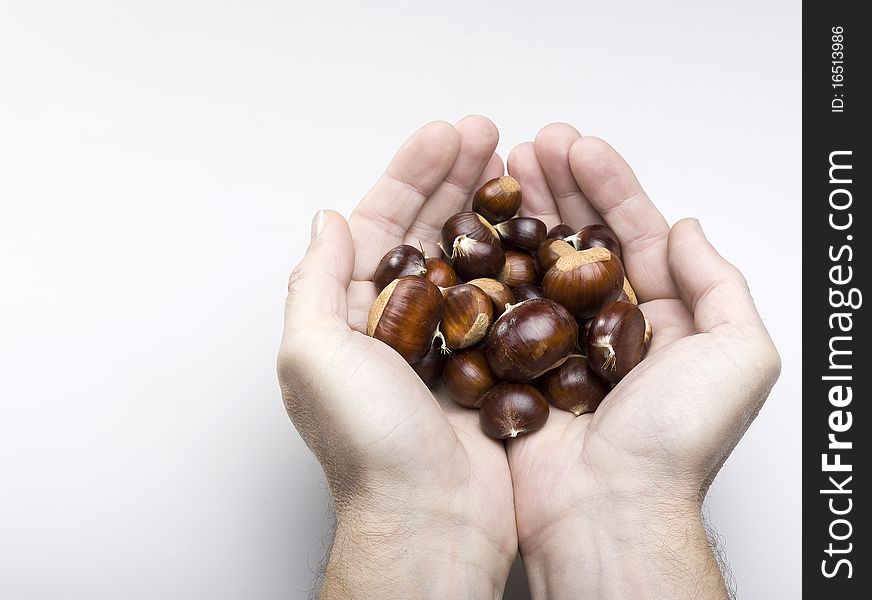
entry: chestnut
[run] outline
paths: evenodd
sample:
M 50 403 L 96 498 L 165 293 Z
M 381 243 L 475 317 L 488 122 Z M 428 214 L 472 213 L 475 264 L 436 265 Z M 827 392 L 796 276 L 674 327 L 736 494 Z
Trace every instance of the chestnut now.
M 572 244 L 576 249 L 581 250 L 597 247 L 605 248 L 609 250 L 619 258 L 621 258 L 621 247 L 618 238 L 610 228 L 601 224 L 592 224 L 583 228 L 578 232 L 566 238 L 566 241 Z
M 585 413 L 594 412 L 610 390 L 610 385 L 595 373 L 589 364 L 588 358 L 580 355 L 571 355 L 562 365 L 545 373 L 539 380 L 540 388 L 551 405 L 557 408 L 571 412 L 577 416 Z
M 506 175 L 489 180 L 475 193 L 472 206 L 473 210 L 492 223 L 498 223 L 512 218 L 521 206 L 522 198 L 520 184 L 512 177 Z
M 442 345 L 438 338 L 434 338 L 429 351 L 421 360 L 411 365 L 413 369 L 427 386 L 431 388 L 437 385 L 441 379 L 449 355 L 444 352 Z
M 598 375 L 612 383 L 616 383 L 641 361 L 644 346 L 645 318 L 638 307 L 628 302 L 619 301 L 611 303 L 599 311 L 593 320 L 587 336 L 587 349 L 589 353 L 589 364 Z
M 585 320 L 595 315 L 602 307 L 617 300 L 621 293 L 624 279 L 623 264 L 607 249 L 598 247 L 585 250 L 577 251 L 561 256 L 543 277 L 542 286 L 544 295 L 566 307 L 579 320 Z
M 467 283 L 454 286 L 443 290 L 444 304 L 444 311 L 442 320 L 439 328 L 444 338 L 446 347 L 451 350 L 459 350 L 474 345 L 483 339 L 492 322 L 493 316 L 493 305 L 490 296 L 478 287 Z
M 367 334 L 385 343 L 394 349 L 409 363 L 414 363 L 423 359 L 430 349 L 438 325 L 442 318 L 444 304 L 442 294 L 437 286 L 423 277 L 413 275 L 396 279 L 387 285 L 375 300 L 369 311 L 367 327 Z
M 561 223 L 548 230 L 547 235 L 548 238 L 564 239 L 571 236 L 575 235 L 575 230 L 569 225 L 565 223 Z
M 469 211 L 465 211 L 454 214 L 445 221 L 442 230 L 442 249 L 448 256 L 452 256 L 452 250 L 458 237 L 464 236 L 471 239 L 496 245 L 501 244 L 498 232 L 487 220 L 477 213 Z
M 544 297 L 542 291 L 538 286 L 531 284 L 526 284 L 511 288 L 516 302 L 520 302 L 531 299 Z
M 618 299 L 621 300 L 630 302 L 635 305 L 638 305 L 638 300 L 634 290 L 631 285 L 628 279 L 625 276 L 621 294 Z
M 531 252 L 535 251 L 546 237 L 547 229 L 545 224 L 539 219 L 532 217 L 515 217 L 494 226 L 499 233 L 504 245 L 513 248 Z
M 534 284 L 537 280 L 537 275 L 536 264 L 533 258 L 528 254 L 523 252 L 511 250 L 504 251 L 505 261 L 503 268 L 497 277 L 497 280 L 511 287 L 514 287 L 527 284 Z
M 562 256 L 575 252 L 573 246 L 561 239 L 549 238 L 542 242 L 536 252 L 536 266 L 541 277 L 557 262 L 557 260 Z
M 464 235 L 456 238 L 452 251 L 453 267 L 457 275 L 462 279 L 466 281 L 479 278 L 493 278 L 500 273 L 505 263 L 505 254 L 500 246 L 476 240 Z
M 444 288 L 450 287 L 458 284 L 459 280 L 453 268 L 449 262 L 441 258 L 430 257 L 426 259 L 425 264 L 426 272 L 425 277 L 439 287 Z
M 645 327 L 643 337 L 643 349 L 642 353 L 643 357 L 648 351 L 650 347 L 653 336 L 653 328 L 651 322 L 646 316 L 644 319 Z
M 373 281 L 379 291 L 383 290 L 392 280 L 409 275 L 423 275 L 427 272 L 424 255 L 421 250 L 410 245 L 402 244 L 388 251 L 379 262 L 374 272 Z
M 488 436 L 497 439 L 512 438 L 539 430 L 546 424 L 550 412 L 548 404 L 542 393 L 531 385 L 514 383 L 501 383 L 494 387 L 484 396 L 479 416 L 482 429 Z
M 575 349 L 578 339 L 578 327 L 575 320 L 566 308 L 551 300 L 544 298 L 537 298 L 524 301 L 509 307 L 503 315 L 496 320 L 486 338 L 487 358 L 493 372 L 503 381 L 520 381 L 531 380 L 563 362 Z
M 480 408 L 484 395 L 500 382 L 489 367 L 483 347 L 479 345 L 453 353 L 448 357 L 442 376 L 447 393 L 455 403 L 468 408 Z
M 492 278 L 476 278 L 467 282 L 480 288 L 490 297 L 494 305 L 495 315 L 502 315 L 508 305 L 516 303 L 512 290 L 506 285 Z

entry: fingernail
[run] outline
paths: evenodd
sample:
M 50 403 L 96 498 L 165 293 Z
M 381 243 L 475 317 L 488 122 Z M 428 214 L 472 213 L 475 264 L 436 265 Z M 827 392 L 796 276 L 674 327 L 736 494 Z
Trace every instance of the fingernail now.
M 326 211 L 320 209 L 315 215 L 312 222 L 311 231 L 311 241 L 315 241 L 318 237 L 322 231 L 326 222 L 327 218 Z

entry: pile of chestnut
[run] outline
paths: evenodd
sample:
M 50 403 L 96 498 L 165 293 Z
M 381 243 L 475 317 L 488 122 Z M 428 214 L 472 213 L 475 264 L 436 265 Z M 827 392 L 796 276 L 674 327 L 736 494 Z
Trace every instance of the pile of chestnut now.
M 425 256 L 420 249 L 404 244 L 389 251 L 379 263 L 373 279 L 380 293 L 370 309 L 366 333 L 397 350 L 430 388 L 443 381 L 449 396 L 462 407 L 479 408 L 482 430 L 492 438 L 503 439 L 533 432 L 543 427 L 549 415 L 549 404 L 577 415 L 594 411 L 614 385 L 642 360 L 652 338 L 652 328 L 640 309 L 621 262 L 621 249 L 615 234 L 603 224 L 590 225 L 577 232 L 564 223 L 549 230 L 536 218 L 515 216 L 522 202 L 520 184 L 508 175 L 489 180 L 475 193 L 472 210 L 455 214 L 444 223 L 440 247 L 447 258 Z

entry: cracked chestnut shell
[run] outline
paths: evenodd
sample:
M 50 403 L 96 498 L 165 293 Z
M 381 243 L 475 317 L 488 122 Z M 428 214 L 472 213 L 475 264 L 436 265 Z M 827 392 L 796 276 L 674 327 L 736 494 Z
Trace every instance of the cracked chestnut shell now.
M 621 293 L 624 280 L 624 271 L 620 260 L 608 250 L 604 248 L 592 248 L 561 256 L 543 277 L 542 288 L 545 296 L 563 305 L 580 321 L 594 316 L 602 307 L 617 300 Z
M 503 244 L 511 249 L 517 249 L 532 252 L 536 250 L 545 238 L 547 232 L 546 225 L 539 219 L 532 217 L 515 217 L 494 226 L 501 236 Z
M 457 238 L 463 236 L 471 239 L 496 245 L 500 245 L 500 239 L 497 230 L 483 217 L 475 212 L 469 211 L 463 211 L 453 215 L 446 220 L 442 229 L 442 249 L 446 255 L 451 256 Z
M 587 349 L 591 368 L 602 378 L 612 383 L 617 383 L 633 368 L 641 361 L 644 348 L 645 326 L 645 317 L 638 307 L 628 302 L 618 301 L 608 305 L 598 312 L 592 321 L 587 337 Z
M 479 408 L 486 393 L 500 382 L 489 366 L 483 347 L 479 345 L 462 350 L 451 354 L 448 359 L 442 376 L 446 390 L 453 401 L 461 406 L 469 408 Z
M 495 315 L 499 316 L 504 313 L 506 306 L 516 303 L 512 290 L 506 285 L 492 278 L 478 278 L 468 281 L 468 283 L 482 289 L 492 300 L 494 307 Z
M 382 258 L 374 271 L 373 282 L 380 292 L 395 279 L 409 275 L 425 275 L 426 271 L 425 258 L 421 250 L 410 245 L 402 244 L 388 251 Z
M 572 245 L 561 239 L 555 239 L 549 237 L 540 244 L 535 257 L 537 269 L 540 276 L 544 276 L 547 272 L 557 261 L 562 256 L 572 254 L 575 250 Z
M 580 355 L 571 355 L 562 365 L 545 373 L 539 380 L 540 388 L 551 405 L 557 408 L 571 412 L 577 416 L 585 413 L 594 412 L 610 390 L 610 385 L 604 380 L 590 367 L 588 358 Z
M 413 369 L 427 386 L 431 388 L 438 384 L 441 379 L 448 357 L 442 348 L 441 340 L 437 338 L 431 342 L 431 348 L 424 357 L 419 361 L 411 365 Z
M 492 389 L 484 396 L 479 416 L 482 429 L 488 436 L 497 439 L 515 438 L 541 429 L 547 421 L 550 410 L 545 397 L 532 385 L 513 383 L 501 383 Z
M 511 287 L 536 283 L 537 279 L 537 273 L 536 264 L 533 258 L 527 253 L 513 250 L 507 250 L 504 252 L 505 260 L 504 265 L 497 277 L 497 280 Z
M 487 181 L 474 195 L 472 209 L 494 224 L 511 219 L 516 213 L 522 204 L 521 186 L 513 177 L 505 175 Z
M 477 286 L 470 284 L 461 284 L 443 290 L 444 304 L 444 313 L 439 329 L 445 340 L 446 346 L 451 350 L 459 350 L 474 345 L 483 339 L 493 319 L 493 303 L 488 294 Z
M 479 278 L 492 278 L 498 276 L 505 264 L 505 254 L 500 246 L 476 240 L 464 235 L 456 237 L 452 252 L 453 267 L 457 275 L 462 279 L 466 281 Z
M 525 301 L 510 307 L 493 325 L 486 339 L 487 357 L 492 370 L 503 381 L 524 381 L 533 379 L 559 364 L 574 351 L 578 340 L 578 326 L 571 314 L 559 304 L 544 297 Z
M 458 284 L 459 280 L 453 268 L 449 262 L 441 258 L 430 257 L 426 259 L 425 264 L 426 272 L 425 277 L 439 287 L 444 288 L 450 287 Z
M 610 228 L 605 225 L 599 224 L 593 224 L 585 227 L 576 233 L 566 238 L 566 241 L 572 244 L 577 250 L 583 250 L 596 247 L 600 247 L 608 249 L 620 259 L 622 255 L 621 247 L 618 239 L 616 235 Z
M 375 300 L 369 311 L 367 326 L 367 334 L 385 343 L 394 349 L 409 363 L 415 363 L 423 359 L 430 349 L 435 332 L 443 314 L 443 297 L 438 287 L 423 277 L 419 276 L 406 276 L 393 281 L 386 286 Z

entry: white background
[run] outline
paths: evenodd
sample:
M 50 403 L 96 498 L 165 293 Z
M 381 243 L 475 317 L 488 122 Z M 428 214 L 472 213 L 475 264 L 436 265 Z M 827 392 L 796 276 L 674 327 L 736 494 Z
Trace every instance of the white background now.
M 501 127 L 501 155 L 551 121 L 564 120 L 608 140 L 623 152 L 669 221 L 695 215 L 719 248 L 745 272 L 785 362 L 781 382 L 713 486 L 708 505 L 743 599 L 798 598 L 800 568 L 800 3 L 783 1 L 557 2 L 353 2 L 184 1 L 12 2 L 0 6 L 0 596 L 6 598 L 150 598 L 305 598 L 330 528 L 321 471 L 286 419 L 273 373 L 287 275 L 307 244 L 311 215 L 322 206 L 349 213 L 404 138 L 425 121 L 485 113 Z M 509 598 L 527 598 L 514 576 Z

